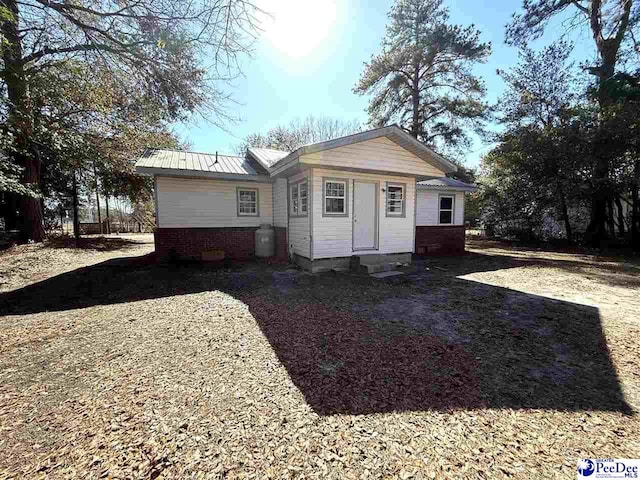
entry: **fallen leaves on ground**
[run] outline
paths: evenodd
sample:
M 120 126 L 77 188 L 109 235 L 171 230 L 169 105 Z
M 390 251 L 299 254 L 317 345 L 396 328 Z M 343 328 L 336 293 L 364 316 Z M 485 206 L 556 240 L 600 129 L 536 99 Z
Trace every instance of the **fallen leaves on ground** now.
M 413 267 L 402 280 L 383 281 L 347 274 L 310 275 L 282 266 L 248 265 L 224 271 L 207 266 L 176 267 L 98 262 L 132 254 L 132 249 L 75 252 L 64 269 L 51 265 L 69 252 L 43 248 L 36 272 L 50 272 L 33 285 L 18 285 L 0 297 L 0 477 L 103 478 L 384 478 L 573 478 L 579 457 L 634 457 L 640 449 L 640 426 L 635 412 L 640 408 L 638 327 L 631 312 L 638 311 L 638 297 L 630 293 L 637 273 L 618 264 L 600 267 L 596 260 L 576 268 L 539 253 L 527 260 L 507 248 L 485 256 L 480 249 L 464 258 L 426 260 L 446 270 Z M 612 268 L 623 269 L 624 282 L 610 281 Z M 600 301 L 579 301 L 586 293 L 595 300 L 599 291 L 606 293 Z M 148 247 L 133 246 L 136 256 L 149 252 Z

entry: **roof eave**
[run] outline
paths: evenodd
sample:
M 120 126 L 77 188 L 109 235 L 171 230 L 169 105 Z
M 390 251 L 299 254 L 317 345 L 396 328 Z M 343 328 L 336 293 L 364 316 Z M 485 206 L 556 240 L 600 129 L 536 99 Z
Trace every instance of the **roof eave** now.
M 226 180 L 268 183 L 272 183 L 273 179 L 267 175 L 238 174 L 234 174 L 215 172 L 209 172 L 198 170 L 175 169 L 167 168 L 148 167 L 136 166 L 136 171 L 138 174 L 152 176 L 164 176 L 188 178 L 200 178 Z
M 436 185 L 423 185 L 417 184 L 416 187 L 423 190 L 438 190 L 453 191 L 457 191 L 470 192 L 470 193 L 478 191 L 478 187 L 475 185 L 471 185 L 467 187 L 456 186 Z
M 274 164 L 269 170 L 271 176 L 276 177 L 280 175 L 293 166 L 297 164 L 300 156 L 299 151 L 301 149 L 297 149 L 285 157 Z

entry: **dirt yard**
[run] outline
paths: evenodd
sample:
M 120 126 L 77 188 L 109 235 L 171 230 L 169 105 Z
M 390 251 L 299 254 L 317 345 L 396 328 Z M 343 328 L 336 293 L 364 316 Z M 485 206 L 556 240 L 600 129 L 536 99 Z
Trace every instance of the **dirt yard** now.
M 105 239 L 91 238 L 74 250 L 65 243 L 20 246 L 0 256 L 0 478 L 246 478 L 575 478 L 578 458 L 640 456 L 640 262 L 621 259 L 520 249 L 475 240 L 464 257 L 419 260 L 401 277 L 383 280 L 349 274 L 310 275 L 288 267 L 252 264 L 221 270 L 209 265 L 163 266 L 153 262 L 150 236 Z

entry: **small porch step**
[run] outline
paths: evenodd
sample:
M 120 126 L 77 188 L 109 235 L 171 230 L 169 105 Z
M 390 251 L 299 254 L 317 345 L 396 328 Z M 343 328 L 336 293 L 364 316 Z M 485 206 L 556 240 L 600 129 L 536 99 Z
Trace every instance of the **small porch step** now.
M 370 274 L 382 272 L 394 271 L 399 264 L 411 263 L 411 253 L 407 254 L 381 254 L 355 255 L 351 257 L 351 269 L 358 272 Z
M 397 265 L 396 263 L 381 263 L 379 264 L 365 264 L 360 266 L 361 272 L 369 274 L 377 273 L 382 272 L 387 272 L 395 270 Z

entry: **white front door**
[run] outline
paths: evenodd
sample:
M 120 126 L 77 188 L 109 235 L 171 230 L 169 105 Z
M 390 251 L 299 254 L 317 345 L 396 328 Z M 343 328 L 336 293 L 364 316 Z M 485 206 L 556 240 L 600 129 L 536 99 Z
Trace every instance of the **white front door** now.
M 373 182 L 368 182 L 354 181 L 354 188 L 353 228 L 353 250 L 368 250 L 377 248 L 377 184 Z

